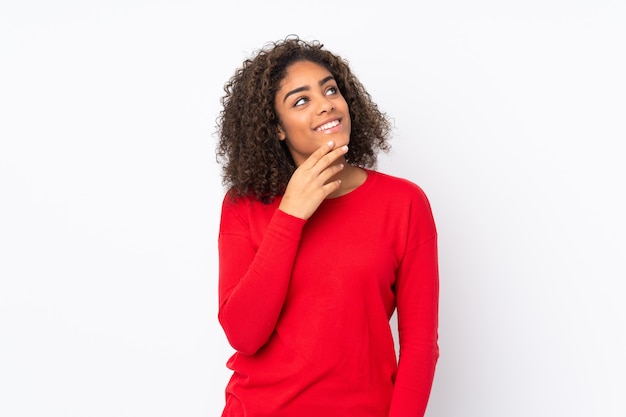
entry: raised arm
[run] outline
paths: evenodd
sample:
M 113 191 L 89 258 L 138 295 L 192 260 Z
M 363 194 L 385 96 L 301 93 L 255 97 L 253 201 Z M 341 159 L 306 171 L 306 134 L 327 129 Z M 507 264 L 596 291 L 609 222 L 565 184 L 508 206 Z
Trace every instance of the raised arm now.
M 219 250 L 219 307 L 218 318 L 232 347 L 241 353 L 251 355 L 266 343 L 274 329 L 287 292 L 291 272 L 302 230 L 305 221 L 277 210 L 270 221 L 260 246 L 255 251 L 246 220 L 240 218 L 234 207 L 226 200 L 223 206 L 218 246 Z
M 218 243 L 219 253 L 219 307 L 218 318 L 232 347 L 241 353 L 251 355 L 255 353 L 267 342 L 274 330 L 284 303 L 303 227 L 306 221 L 329 194 L 338 189 L 341 183 L 331 178 L 343 168 L 335 162 L 344 155 L 348 148 L 334 148 L 332 142 L 322 146 L 305 161 L 294 173 L 278 208 L 271 217 L 258 248 L 252 242 L 249 220 L 244 206 L 245 201 L 233 202 L 227 195 L 223 205 Z

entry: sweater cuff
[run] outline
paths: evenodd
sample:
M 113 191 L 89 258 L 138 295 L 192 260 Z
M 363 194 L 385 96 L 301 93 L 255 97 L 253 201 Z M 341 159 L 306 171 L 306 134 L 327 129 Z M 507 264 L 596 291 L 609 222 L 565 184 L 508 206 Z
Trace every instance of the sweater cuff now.
M 286 234 L 291 234 L 295 233 L 299 235 L 303 228 L 306 223 L 306 220 L 289 214 L 277 208 L 273 216 L 272 222 L 277 229 Z

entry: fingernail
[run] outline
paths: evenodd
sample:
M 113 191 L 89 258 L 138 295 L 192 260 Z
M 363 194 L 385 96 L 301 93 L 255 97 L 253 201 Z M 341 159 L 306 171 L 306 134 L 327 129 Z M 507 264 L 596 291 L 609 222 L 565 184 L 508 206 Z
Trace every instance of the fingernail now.
M 332 141 L 330 141 L 326 144 L 330 147 L 332 147 L 334 144 L 334 142 Z
M 346 152 L 348 151 L 348 147 L 349 146 L 345 145 L 341 148 Z

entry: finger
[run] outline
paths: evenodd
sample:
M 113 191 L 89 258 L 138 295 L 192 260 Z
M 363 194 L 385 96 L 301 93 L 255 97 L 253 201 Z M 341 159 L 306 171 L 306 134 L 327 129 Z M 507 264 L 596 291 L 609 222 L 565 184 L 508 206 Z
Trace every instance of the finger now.
M 324 184 L 343 169 L 345 164 L 341 163 L 343 164 L 334 164 L 329 166 L 325 169 L 320 172 L 319 177 L 323 184 Z
M 321 146 L 313 153 L 309 156 L 301 166 L 306 169 L 313 167 L 316 163 L 333 149 L 334 145 L 334 141 L 330 141 L 325 144 Z
M 336 162 L 339 158 L 346 154 L 349 148 L 345 145 L 335 149 L 328 153 L 324 155 L 316 162 L 316 166 L 319 166 L 320 169 L 324 169 Z
M 339 189 L 341 184 L 341 180 L 339 178 L 338 180 L 332 181 L 328 183 L 323 185 L 322 189 L 324 194 L 326 197 Z

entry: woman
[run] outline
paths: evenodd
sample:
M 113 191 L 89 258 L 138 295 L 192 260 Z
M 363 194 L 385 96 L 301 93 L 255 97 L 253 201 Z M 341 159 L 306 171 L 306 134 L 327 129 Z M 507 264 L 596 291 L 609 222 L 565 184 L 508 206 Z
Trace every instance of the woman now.
M 294 36 L 266 45 L 238 69 L 226 85 L 218 122 L 219 136 L 218 154 L 228 192 L 223 200 L 219 239 L 219 320 L 235 352 L 226 365 L 234 372 L 227 386 L 223 417 L 392 417 L 424 415 L 437 362 L 438 294 L 437 234 L 429 203 L 421 188 L 409 181 L 374 171 L 377 152 L 389 150 L 390 123 L 349 68 L 346 61 L 328 51 L 318 42 L 306 42 Z M 400 352 L 397 359 L 389 320 L 397 307 Z

